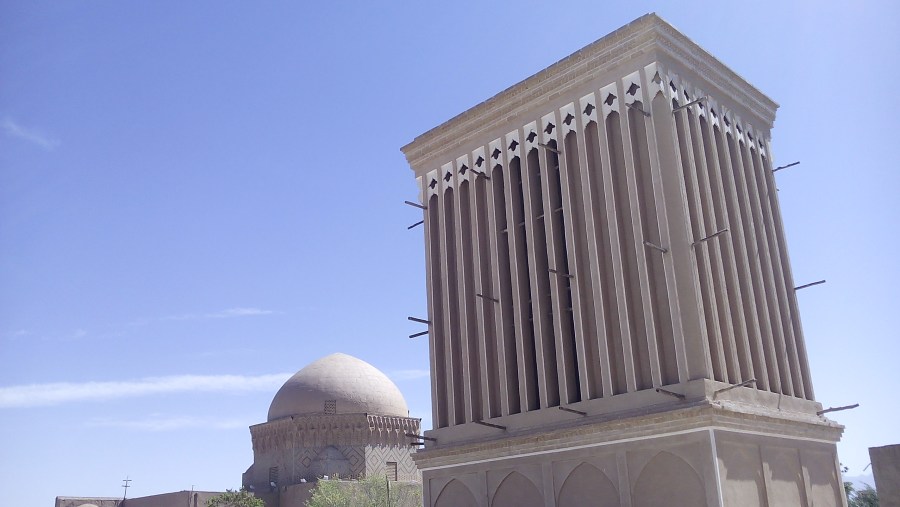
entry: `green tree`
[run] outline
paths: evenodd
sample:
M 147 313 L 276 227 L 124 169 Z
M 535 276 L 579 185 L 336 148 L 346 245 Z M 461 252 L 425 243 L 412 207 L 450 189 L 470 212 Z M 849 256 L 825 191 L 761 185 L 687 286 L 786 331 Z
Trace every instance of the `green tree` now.
M 855 490 L 852 499 L 848 494 L 848 507 L 877 507 L 879 506 L 876 490 L 866 483 L 863 489 Z
M 213 498 L 208 499 L 206 503 L 207 507 L 265 507 L 263 500 L 254 496 L 253 494 L 245 490 L 236 491 L 232 490 L 226 490 L 226 492 Z
M 876 490 L 866 483 L 864 488 L 860 490 L 856 489 L 850 481 L 843 482 L 845 494 L 847 499 L 848 507 L 877 507 L 879 506 Z M 848 467 L 841 465 L 841 474 L 848 472 Z
M 320 479 L 306 504 L 307 507 L 417 507 L 421 505 L 421 485 L 417 483 L 405 483 L 391 482 L 389 492 L 387 482 L 383 476 L 374 476 L 355 481 L 343 481 L 335 479 L 326 480 Z

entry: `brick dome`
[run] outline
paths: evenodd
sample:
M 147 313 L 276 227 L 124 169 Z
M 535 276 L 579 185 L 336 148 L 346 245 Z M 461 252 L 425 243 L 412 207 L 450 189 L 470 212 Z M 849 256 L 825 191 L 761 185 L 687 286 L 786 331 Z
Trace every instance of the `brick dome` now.
M 268 414 L 268 421 L 299 415 L 346 414 L 356 413 L 408 417 L 408 409 L 404 398 L 397 386 L 382 372 L 368 363 L 352 356 L 341 353 L 335 353 L 317 360 L 302 369 L 291 377 L 279 390 L 271 403 Z

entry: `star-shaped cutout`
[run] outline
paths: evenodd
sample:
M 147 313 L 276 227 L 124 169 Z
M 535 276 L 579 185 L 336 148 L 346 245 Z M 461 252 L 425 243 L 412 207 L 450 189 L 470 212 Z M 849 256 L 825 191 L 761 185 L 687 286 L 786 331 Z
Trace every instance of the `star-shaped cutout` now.
M 611 106 L 616 99 L 617 98 L 614 94 L 610 93 L 607 97 L 604 102 L 606 105 Z
M 670 81 L 669 85 L 673 92 L 677 92 L 677 89 L 673 81 L 670 80 Z
M 633 97 L 636 93 L 640 88 L 641 87 L 634 83 L 631 83 L 630 87 L 628 88 L 627 93 Z
M 553 130 L 555 127 L 555 126 L 552 122 L 548 122 L 548 123 L 545 129 L 544 128 L 544 132 L 548 134 L 552 134 Z
M 510 151 L 514 151 L 519 144 L 516 140 L 511 140 L 513 141 L 509 144 L 508 148 Z
M 437 186 L 437 181 L 434 179 L 432 179 L 429 185 L 430 188 L 433 189 Z
M 537 136 L 537 134 L 533 131 L 531 131 L 527 137 L 527 140 L 530 142 L 534 142 L 534 140 Z M 514 149 L 512 146 L 510 149 Z
M 658 71 L 654 74 L 654 75 L 651 81 L 656 84 L 660 84 L 662 80 L 660 75 Z
M 498 159 L 501 153 L 499 149 L 495 148 L 495 149 L 492 153 L 492 158 L 496 159 L 494 160 Z
M 464 164 L 460 166 L 459 172 L 461 175 L 465 175 L 465 172 L 470 168 L 466 167 L 468 166 Z
M 448 171 L 445 175 L 444 178 L 445 182 L 449 182 L 452 178 L 452 176 L 451 172 Z
M 590 115 L 595 108 L 591 103 L 588 103 L 583 111 L 585 115 Z
M 574 120 L 574 116 L 570 113 L 568 113 L 565 118 L 563 122 L 567 125 L 571 125 L 572 121 Z
M 484 158 L 481 156 L 479 156 L 475 162 L 476 166 L 481 167 L 484 161 Z

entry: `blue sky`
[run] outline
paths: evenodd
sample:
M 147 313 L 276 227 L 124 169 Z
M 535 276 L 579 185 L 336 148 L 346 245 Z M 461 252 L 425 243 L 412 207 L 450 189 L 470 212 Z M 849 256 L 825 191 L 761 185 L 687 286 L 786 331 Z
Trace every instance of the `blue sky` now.
M 322 355 L 341 350 L 370 362 L 396 380 L 414 413 L 430 425 L 426 340 L 405 338 L 419 329 L 406 315 L 426 315 L 422 229 L 406 230 L 420 215 L 402 202 L 416 196 L 413 178 L 398 148 L 423 132 L 649 11 L 658 13 L 781 104 L 772 138 L 776 164 L 803 162 L 776 175 L 796 283 L 828 281 L 798 293 L 816 395 L 825 407 L 861 403 L 860 409 L 832 414 L 846 429 L 839 456 L 855 476 L 868 464 L 867 447 L 900 442 L 896 391 L 900 281 L 897 258 L 900 209 L 897 149 L 900 9 L 892 2 L 691 2 L 407 2 L 252 3 L 248 2 L 0 2 L 0 449 L 0 505 L 47 506 L 56 495 L 121 495 L 121 478 L 133 478 L 130 497 L 194 488 L 212 490 L 239 486 L 241 474 L 252 461 L 248 425 L 264 421 L 271 397 L 287 376 Z

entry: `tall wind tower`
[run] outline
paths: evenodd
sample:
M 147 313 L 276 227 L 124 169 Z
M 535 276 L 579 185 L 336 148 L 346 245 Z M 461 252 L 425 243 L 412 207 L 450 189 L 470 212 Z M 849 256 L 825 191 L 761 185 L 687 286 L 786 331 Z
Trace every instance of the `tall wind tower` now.
M 414 458 L 423 475 L 426 506 L 543 506 L 596 505 L 651 506 L 845 505 L 835 449 L 843 428 L 820 415 L 821 405 L 815 402 L 772 168 L 770 136 L 777 104 L 657 16 L 650 13 L 426 133 L 402 149 L 418 181 L 424 220 L 433 423 Z

